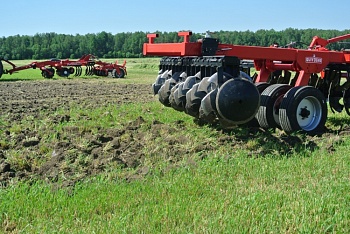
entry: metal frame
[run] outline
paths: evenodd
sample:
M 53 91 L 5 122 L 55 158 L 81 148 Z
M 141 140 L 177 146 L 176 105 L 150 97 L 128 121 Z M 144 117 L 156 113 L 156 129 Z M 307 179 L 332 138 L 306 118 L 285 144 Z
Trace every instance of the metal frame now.
M 193 32 L 180 32 L 177 34 L 185 39 L 180 43 L 155 43 L 155 39 L 160 36 L 157 34 L 147 34 L 149 41 L 143 45 L 143 55 L 168 56 L 203 56 L 208 54 L 219 56 L 234 56 L 240 59 L 249 59 L 254 61 L 255 70 L 260 71 L 255 82 L 267 82 L 272 71 L 283 70 L 294 71 L 298 73 L 294 86 L 303 86 L 309 83 L 310 76 L 314 73 L 321 73 L 329 64 L 346 64 L 347 67 L 350 67 L 350 51 L 330 51 L 325 46 L 329 44 L 350 38 L 350 34 L 348 34 L 326 40 L 316 36 L 313 39 L 308 49 L 282 48 L 269 47 L 249 46 L 222 44 L 217 41 L 217 47 L 213 41 L 207 42 L 212 38 L 204 38 L 195 42 L 190 42 L 190 37 Z
M 126 60 L 122 65 L 118 65 L 117 60 L 115 63 L 111 63 L 103 62 L 95 56 L 91 54 L 87 54 L 82 56 L 79 60 L 73 60 L 65 59 L 67 60 L 54 59 L 42 61 L 35 61 L 23 66 L 17 66 L 9 60 L 4 59 L 0 59 L 1 69 L 0 79 L 2 74 L 12 74 L 19 71 L 29 69 L 39 69 L 42 71 L 42 75 L 47 78 L 51 78 L 54 76 L 54 72 L 53 68 L 56 68 L 56 73 L 60 76 L 69 76 L 69 75 L 80 76 L 82 73 L 82 66 L 86 67 L 85 75 L 107 76 L 109 72 L 115 71 L 118 75 L 121 73 L 120 69 L 124 70 L 125 75 L 127 74 L 126 67 Z M 4 70 L 1 61 L 7 62 L 13 68 Z

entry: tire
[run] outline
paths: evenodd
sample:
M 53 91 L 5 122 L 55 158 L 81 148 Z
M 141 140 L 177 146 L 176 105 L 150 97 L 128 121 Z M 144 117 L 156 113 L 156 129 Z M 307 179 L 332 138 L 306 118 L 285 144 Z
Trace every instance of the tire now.
M 42 72 L 42 76 L 45 78 L 48 78 L 49 79 L 53 77 L 55 73 L 54 69 L 52 68 L 47 68 L 47 70 L 43 70 Z
M 298 131 L 302 131 L 310 135 L 315 135 L 319 133 L 323 132 L 325 123 L 327 119 L 327 103 L 323 93 L 319 90 L 311 86 L 301 86 L 299 87 L 295 87 L 289 90 L 284 96 L 280 107 L 279 114 L 280 123 L 283 130 L 287 133 Z
M 113 71 L 114 74 L 113 74 L 115 78 L 124 78 L 125 77 L 125 73 L 124 69 L 120 68 L 119 69 L 120 73 L 117 72 L 116 69 L 114 70 Z
M 68 68 L 64 68 L 66 67 L 59 69 L 58 68 L 56 72 L 58 76 L 63 77 L 68 77 L 70 73 L 69 72 Z
M 270 85 L 266 82 L 258 82 L 256 83 L 255 84 L 260 94 Z M 256 115 L 253 119 L 246 123 L 246 126 L 251 127 L 258 127 L 260 126 L 256 117 Z
M 275 128 L 280 126 L 279 119 L 279 112 L 280 104 L 284 95 L 291 87 L 290 85 L 282 84 L 273 84 L 266 88 L 261 94 L 261 99 L 260 106 L 255 118 L 256 118 L 259 124 L 262 128 Z
M 74 67 L 70 67 L 68 70 L 69 74 L 71 75 L 75 73 L 75 71 Z

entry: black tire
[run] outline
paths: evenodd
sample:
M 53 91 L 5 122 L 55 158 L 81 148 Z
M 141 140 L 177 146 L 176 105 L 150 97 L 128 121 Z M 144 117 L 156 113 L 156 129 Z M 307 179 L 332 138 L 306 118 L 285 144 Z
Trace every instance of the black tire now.
M 52 68 L 47 68 L 47 70 L 43 70 L 42 72 L 42 76 L 45 78 L 48 78 L 49 79 L 53 77 L 55 73 L 54 69 Z
M 267 88 L 270 84 L 269 84 L 266 82 L 259 82 L 255 83 L 255 84 L 260 94 Z M 246 126 L 251 127 L 258 127 L 260 126 L 258 121 L 256 117 L 256 115 L 254 118 L 247 123 L 246 122 Z
M 68 77 L 70 73 L 69 72 L 68 68 L 64 67 L 64 68 L 57 69 L 56 73 L 57 73 L 58 76 L 63 77 Z
M 125 77 L 125 73 L 124 69 L 120 68 L 119 69 L 119 74 L 116 70 L 116 69 L 113 70 L 113 74 L 115 78 L 124 78 Z
M 259 92 L 261 93 L 269 86 L 271 85 L 266 82 L 257 82 L 256 84 L 255 82 L 256 87 L 257 87 Z
M 71 75 L 75 73 L 75 71 L 74 67 L 70 67 L 68 70 L 69 74 Z
M 282 102 L 280 106 L 279 115 L 280 123 L 283 130 L 287 133 L 298 131 L 302 131 L 310 135 L 315 135 L 320 133 L 324 131 L 324 126 L 327 119 L 327 103 L 323 93 L 319 90 L 311 86 L 302 86 L 298 87 L 295 87 L 289 90 L 284 96 Z
M 47 78 L 48 72 L 44 70 L 42 71 L 41 72 L 42 77 Z
M 280 126 L 279 119 L 279 112 L 280 104 L 284 95 L 291 87 L 290 85 L 282 84 L 273 84 L 266 88 L 261 94 L 261 99 L 260 106 L 255 118 L 258 120 L 259 125 L 263 128 L 275 128 Z

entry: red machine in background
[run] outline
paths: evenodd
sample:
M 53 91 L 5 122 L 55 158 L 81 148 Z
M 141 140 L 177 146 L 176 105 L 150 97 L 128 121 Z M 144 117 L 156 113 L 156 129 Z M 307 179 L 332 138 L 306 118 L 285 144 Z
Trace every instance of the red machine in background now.
M 350 115 L 350 51 L 330 51 L 325 47 L 329 44 L 350 38 L 350 34 L 337 37 L 326 40 L 315 36 L 307 49 L 297 49 L 291 44 L 284 48 L 234 45 L 221 43 L 216 39 L 208 36 L 195 42 L 190 42 L 191 32 L 181 32 L 177 34 L 185 39 L 182 43 L 154 43 L 159 34 L 147 34 L 149 42 L 144 44 L 143 51 L 144 55 L 164 56 L 160 62 L 160 72 L 153 86 L 154 94 L 159 94 L 159 100 L 166 106 L 170 106 L 177 110 L 185 112 L 203 121 L 211 123 L 218 123 L 225 127 L 229 127 L 241 124 L 256 125 L 265 128 L 280 128 L 288 133 L 301 130 L 309 134 L 316 134 L 323 131 L 327 116 L 328 102 L 332 112 L 345 110 Z M 255 67 L 256 73 L 250 75 L 251 67 Z
M 106 76 L 110 75 L 111 77 L 122 78 L 127 74 L 126 67 L 126 60 L 122 65 L 118 65 L 117 60 L 115 63 L 111 63 L 103 62 L 93 55 L 89 54 L 88 55 L 84 55 L 78 60 L 67 60 L 53 59 L 44 61 L 34 62 L 27 65 L 21 66 L 17 66 L 11 62 L 5 59 L 0 59 L 0 79 L 3 74 L 12 74 L 19 71 L 32 68 L 33 69 L 37 68 L 41 70 L 41 73 L 44 78 L 52 78 L 56 72 L 57 75 L 61 77 L 67 77 L 71 75 L 78 76 L 82 76 L 82 67 L 86 67 L 85 74 L 86 76 L 90 76 L 94 75 L 99 76 Z M 1 60 L 11 65 L 13 67 L 10 69 L 4 69 Z

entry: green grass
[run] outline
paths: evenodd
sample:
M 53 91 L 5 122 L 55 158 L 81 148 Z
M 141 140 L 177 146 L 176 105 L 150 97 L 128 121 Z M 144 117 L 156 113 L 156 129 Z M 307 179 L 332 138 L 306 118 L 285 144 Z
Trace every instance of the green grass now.
M 29 116 L 20 122 L 12 123 L 3 115 L 0 119 L 0 135 L 2 135 L 1 126 L 11 126 L 11 132 L 18 133 L 23 129 L 36 130 L 45 141 L 41 142 L 42 154 L 50 157 L 52 150 L 48 145 L 57 139 L 55 134 L 68 135 L 67 128 L 74 126 L 81 132 L 87 129 L 96 134 L 100 129 L 121 128 L 140 116 L 146 120 L 138 131 L 144 134 L 141 142 L 146 159 L 140 167 L 150 168 L 148 175 L 138 180 L 126 180 L 124 174 L 134 174 L 136 169 L 109 168 L 105 173 L 78 183 L 73 190 L 57 189 L 42 181 L 29 182 L 10 185 L 6 188 L 0 188 L 0 232 L 11 233 L 350 233 L 350 136 L 339 136 L 335 133 L 330 136 L 312 138 L 296 133 L 291 136 L 301 140 L 293 145 L 288 145 L 284 133 L 260 132 L 253 134 L 241 127 L 227 132 L 208 126 L 197 126 L 190 116 L 163 106 L 156 101 L 145 104 L 133 104 L 117 106 L 106 106 L 92 110 L 74 106 L 68 110 L 60 109 L 50 115 L 69 115 L 72 120 L 55 125 L 48 119 L 39 119 Z M 119 80 L 126 83 L 130 82 L 151 83 L 155 77 L 157 59 L 130 59 L 127 63 L 129 70 L 127 78 Z M 336 115 L 330 113 L 327 127 L 336 131 L 341 126 L 347 126 L 349 117 L 345 113 Z M 14 150 L 5 153 L 13 160 L 17 160 L 19 167 L 25 167 L 26 157 L 36 157 L 28 151 Z M 166 127 L 158 131 L 156 135 L 152 135 L 154 121 L 162 122 Z M 87 143 L 84 138 L 76 138 L 74 143 L 83 145 Z M 23 78 L 16 75 L 14 79 L 23 79 L 31 75 L 23 71 Z M 0 144 L 14 144 L 0 139 Z M 171 141 L 173 139 L 185 139 L 185 142 Z M 32 79 L 42 79 L 40 74 Z M 169 148 L 169 142 L 173 142 L 173 147 Z M 35 161 L 39 166 L 42 161 Z
M 146 118 L 141 130 L 146 133 L 155 119 L 170 125 L 175 132 L 173 137 L 187 137 L 188 143 L 176 145 L 179 153 L 185 152 L 182 147 L 191 152 L 188 156 L 177 162 L 175 167 L 171 167 L 171 163 L 164 160 L 169 152 L 164 138 L 168 132 L 153 141 L 145 142 L 144 152 L 148 156 L 143 166 L 150 166 L 150 174 L 141 180 L 129 182 L 123 179 L 122 174 L 127 172 L 117 168 L 110 168 L 109 173 L 78 183 L 72 192 L 65 190 L 54 190 L 48 185 L 40 181 L 32 185 L 19 184 L 0 190 L 0 223 L 4 231 L 13 229 L 17 233 L 201 233 L 286 233 L 330 233 L 347 233 L 350 229 L 350 194 L 350 185 L 349 181 L 350 161 L 349 151 L 350 139 L 346 136 L 341 143 L 333 139 L 313 139 L 320 146 L 316 150 L 308 148 L 306 142 L 296 146 L 295 152 L 287 152 L 283 145 L 279 145 L 272 141 L 263 146 L 257 143 L 266 140 L 274 140 L 263 134 L 257 135 L 255 139 L 244 139 L 243 143 L 238 141 L 240 136 L 245 134 L 245 129 L 237 129 L 230 133 L 223 133 L 207 126 L 197 127 L 188 116 L 170 109 L 166 113 L 158 101 L 143 106 L 135 104 L 122 106 L 116 109 L 107 109 L 111 115 L 102 115 L 106 108 L 98 109 L 89 114 L 89 110 L 71 109 L 71 121 L 65 124 L 74 123 L 76 127 L 90 129 L 115 127 L 141 115 Z M 205 152 L 204 156 L 191 150 L 202 144 L 209 144 L 214 146 L 222 135 L 232 135 L 237 135 L 236 144 L 229 142 Z M 253 157 L 249 154 L 261 147 L 267 152 L 263 158 L 258 155 Z M 334 141 L 336 149 L 331 155 L 323 146 L 328 146 L 329 141 Z M 58 125 L 52 131 L 64 134 L 64 125 Z M 32 128 L 39 123 L 32 119 L 31 125 L 23 123 L 27 127 Z M 111 116 L 119 116 L 118 124 L 109 120 Z M 176 121 L 181 118 L 184 120 L 183 126 L 176 126 Z M 89 121 L 82 120 L 79 116 L 89 116 Z M 63 114 L 65 110 L 58 110 L 58 114 Z M 42 122 L 42 127 L 49 123 Z
M 3 225 L 8 227 L 15 226 L 17 232 L 32 233 L 177 233 L 343 233 L 348 233 L 350 225 L 349 196 L 349 165 L 348 146 L 342 145 L 338 152 L 330 156 L 317 152 L 308 157 L 300 157 L 296 155 L 290 158 L 262 158 L 258 159 L 248 158 L 243 154 L 233 154 L 228 160 L 218 155 L 213 155 L 193 166 L 185 165 L 164 175 L 156 172 L 144 180 L 128 183 L 120 180 L 110 181 L 97 178 L 78 185 L 72 195 L 68 195 L 62 190 L 52 192 L 48 186 L 43 184 L 27 185 L 11 188 L 1 192 L 1 208 Z

